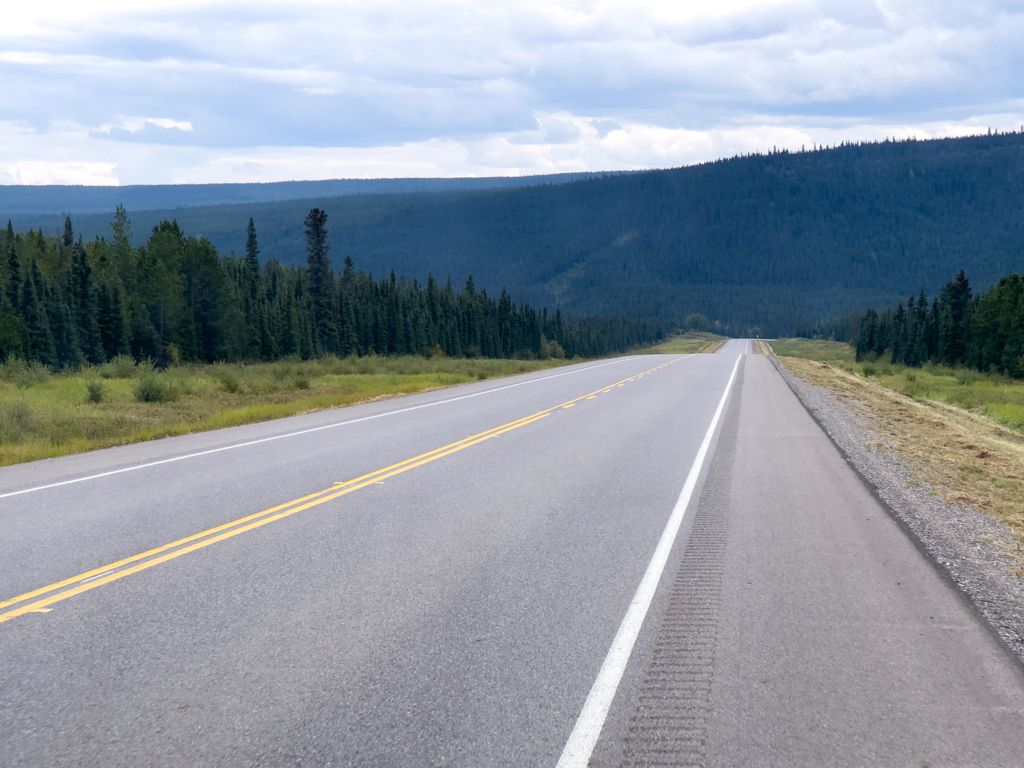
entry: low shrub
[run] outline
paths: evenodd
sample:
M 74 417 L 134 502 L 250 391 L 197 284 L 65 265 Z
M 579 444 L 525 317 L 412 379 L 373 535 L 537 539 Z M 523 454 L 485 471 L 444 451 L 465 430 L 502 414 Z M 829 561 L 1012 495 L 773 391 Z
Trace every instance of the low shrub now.
M 136 400 L 140 402 L 155 403 L 165 402 L 169 399 L 170 389 L 166 381 L 161 375 L 154 372 L 151 372 L 138 379 L 133 389 L 133 394 Z
M 106 393 L 102 379 L 93 379 L 86 382 L 86 401 L 92 403 L 100 403 L 105 399 Z
M 49 380 L 51 373 L 48 367 L 37 361 L 29 362 L 10 356 L 0 367 L 0 378 L 14 382 L 18 387 L 27 388 Z
M 212 375 L 220 384 L 224 390 L 230 393 L 237 393 L 241 389 L 242 381 L 237 370 L 232 367 L 224 365 L 216 365 L 213 370 Z
M 136 372 L 136 361 L 129 355 L 118 355 L 99 367 L 99 372 L 102 377 L 108 379 L 114 378 L 121 379 L 128 379 L 133 377 Z
M 17 443 L 23 440 L 34 425 L 34 413 L 24 401 L 17 401 L 0 405 L 0 443 Z

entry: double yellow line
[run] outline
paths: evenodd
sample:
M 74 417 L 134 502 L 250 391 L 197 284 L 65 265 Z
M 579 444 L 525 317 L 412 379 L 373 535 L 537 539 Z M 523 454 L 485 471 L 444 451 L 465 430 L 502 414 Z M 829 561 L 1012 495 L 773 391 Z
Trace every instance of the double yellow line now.
M 0 602 L 0 623 L 31 612 L 47 612 L 53 604 L 189 553 L 327 502 L 372 484 L 376 483 L 544 418 L 558 409 L 571 407 L 580 400 L 591 399 L 616 387 L 656 371 L 684 358 L 680 357 L 590 393 L 465 438 L 325 489 L 200 532 Z

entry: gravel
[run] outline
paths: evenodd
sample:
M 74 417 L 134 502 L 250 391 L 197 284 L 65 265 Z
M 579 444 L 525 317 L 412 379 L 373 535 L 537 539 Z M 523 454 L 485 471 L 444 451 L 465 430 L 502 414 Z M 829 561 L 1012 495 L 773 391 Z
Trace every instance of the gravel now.
M 878 438 L 866 425 L 863 417 L 831 395 L 827 390 L 796 377 L 775 356 L 771 360 L 804 405 L 891 514 L 944 576 L 949 579 L 1006 646 L 1024 665 L 1024 580 L 1008 570 L 1020 564 L 1004 551 L 1013 536 L 1008 525 L 971 507 L 951 504 L 932 492 L 930 485 L 912 479 L 905 465 L 907 461 L 891 451 L 868 449 L 867 444 L 878 445 Z

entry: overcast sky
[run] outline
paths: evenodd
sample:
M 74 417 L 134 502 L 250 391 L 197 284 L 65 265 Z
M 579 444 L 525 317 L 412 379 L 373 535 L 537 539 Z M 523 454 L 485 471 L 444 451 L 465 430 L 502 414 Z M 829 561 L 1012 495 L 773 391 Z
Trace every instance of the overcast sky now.
M 757 150 L 898 136 L 933 137 L 1022 128 L 1024 112 L 1024 2 L 747 1 L 681 2 L 343 2 L 141 2 L 137 0 L 5 3 L 0 31 L 0 183 L 110 184 L 251 181 L 361 177 L 508 175 L 678 166 Z

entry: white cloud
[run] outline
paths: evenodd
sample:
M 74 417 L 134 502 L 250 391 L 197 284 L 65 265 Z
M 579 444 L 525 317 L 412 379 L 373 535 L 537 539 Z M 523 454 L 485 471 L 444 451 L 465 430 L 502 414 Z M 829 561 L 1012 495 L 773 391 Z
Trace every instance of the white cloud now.
M 0 164 L 0 183 L 24 185 L 85 185 L 112 186 L 118 184 L 118 179 L 114 173 L 115 163 L 80 161 L 22 160 Z
M 144 129 L 148 124 L 165 129 L 175 129 L 189 132 L 194 130 L 191 122 L 175 120 L 170 118 L 138 117 L 124 117 L 115 125 L 101 126 L 99 130 L 108 134 L 112 128 L 119 128 L 134 133 Z
M 335 176 L 450 175 L 631 168 L 694 162 L 742 151 L 890 135 L 1019 126 L 1024 11 L 1018 3 L 894 2 L 887 0 L 730 0 L 711 3 L 592 0 L 411 3 L 407 0 L 334 2 L 147 2 L 99 0 L 87 4 L 59 2 L 12 8 L 0 33 L 0 116 L 19 138 L 0 144 L 0 168 L 65 168 L 62 178 L 116 177 L 119 182 L 250 180 Z M 43 171 L 24 171 L 19 178 L 45 178 Z

